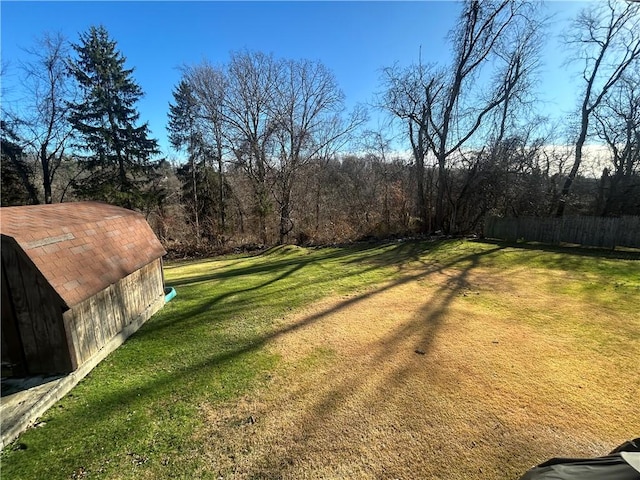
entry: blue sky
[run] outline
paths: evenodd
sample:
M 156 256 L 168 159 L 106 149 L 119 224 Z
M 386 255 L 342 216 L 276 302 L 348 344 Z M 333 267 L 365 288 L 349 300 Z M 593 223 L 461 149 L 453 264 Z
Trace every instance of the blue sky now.
M 135 68 L 134 77 L 145 93 L 139 105 L 141 120 L 148 121 L 154 137 L 158 138 L 165 153 L 170 153 L 166 138 L 166 117 L 173 89 L 180 79 L 179 66 L 207 59 L 215 64 L 227 62 L 230 51 L 245 49 L 265 51 L 279 57 L 319 60 L 333 71 L 349 105 L 371 102 L 375 92 L 380 90 L 380 69 L 397 63 L 405 66 L 417 60 L 420 47 L 425 62 L 447 62 L 449 54 L 445 38 L 456 19 L 459 5 L 451 1 L 393 2 L 109 2 L 20 2 L 3 0 L 0 6 L 4 101 L 10 101 L 18 93 L 19 63 L 28 58 L 22 49 L 32 46 L 35 38 L 46 32 L 60 32 L 73 41 L 92 25 L 104 25 L 127 59 L 127 66 Z M 585 3 L 573 2 L 546 2 L 547 11 L 558 16 L 550 26 L 539 88 L 547 110 L 557 117 L 574 107 L 575 99 L 571 76 L 561 65 L 564 59 L 558 36 L 564 24 L 563 19 L 573 15 Z

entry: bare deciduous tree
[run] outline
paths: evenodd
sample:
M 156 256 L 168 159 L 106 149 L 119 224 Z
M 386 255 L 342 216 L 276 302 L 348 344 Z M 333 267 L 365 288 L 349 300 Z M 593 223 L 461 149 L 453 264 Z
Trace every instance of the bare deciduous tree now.
M 344 109 L 344 95 L 338 86 L 334 76 L 322 63 L 306 60 L 283 60 L 279 66 L 280 80 L 276 82 L 272 97 L 271 113 L 275 121 L 275 133 L 274 137 L 276 145 L 274 170 L 276 179 L 275 197 L 279 207 L 280 220 L 279 231 L 279 242 L 284 243 L 288 234 L 293 230 L 294 225 L 291 215 L 291 193 L 299 171 L 313 159 L 338 143 L 344 144 L 350 135 L 365 119 L 364 111 L 356 109 L 346 122 L 341 115 Z
M 640 64 L 633 70 L 629 70 L 603 100 L 599 108 L 594 111 L 595 124 L 598 137 L 605 142 L 610 152 L 612 165 L 604 169 L 599 198 L 599 213 L 605 215 L 631 213 L 640 213 Z
M 404 70 L 386 69 L 386 95 L 382 103 L 394 115 L 406 123 L 417 167 L 418 183 L 418 201 L 423 230 L 427 229 L 427 212 L 421 176 L 424 172 L 424 161 L 428 151 L 432 152 L 436 162 L 437 180 L 435 199 L 435 228 L 447 230 L 449 226 L 445 218 L 445 199 L 447 195 L 449 163 L 452 156 L 460 156 L 461 149 L 470 148 L 478 134 L 487 134 L 488 121 L 498 107 L 508 111 L 511 99 L 522 91 L 525 80 L 536 67 L 539 42 L 539 23 L 536 19 L 533 4 L 505 0 L 481 2 L 474 0 L 464 3 L 458 25 L 451 33 L 453 45 L 453 62 L 447 70 L 431 65 L 415 65 Z M 487 86 L 481 84 L 480 79 L 487 74 L 487 68 L 493 65 L 493 81 Z M 507 128 L 504 120 L 501 128 Z
M 254 210 L 257 218 L 260 241 L 268 244 L 268 218 L 276 213 L 278 217 L 278 239 L 283 244 L 294 227 L 292 212 L 292 192 L 300 171 L 312 161 L 328 155 L 347 141 L 350 135 L 365 119 L 363 111 L 357 107 L 348 118 L 343 117 L 344 97 L 332 73 L 322 63 L 306 60 L 283 60 L 258 52 L 234 52 L 227 67 L 217 68 L 205 62 L 185 70 L 185 78 L 197 98 L 198 130 L 208 148 L 208 154 L 217 160 L 221 186 L 224 182 L 222 176 L 225 155 L 231 154 L 229 162 L 243 170 L 253 190 Z M 224 197 L 219 200 L 224 205 Z
M 18 121 L 20 137 L 26 142 L 25 151 L 37 158 L 41 172 L 45 204 L 54 202 L 52 189 L 56 173 L 65 158 L 66 151 L 72 132 L 68 119 L 69 101 L 73 100 L 74 92 L 73 84 L 67 76 L 67 63 L 69 52 L 69 46 L 65 38 L 60 34 L 45 33 L 41 38 L 37 39 L 35 46 L 26 50 L 32 60 L 21 64 L 23 75 L 25 98 L 15 116 Z
M 584 146 L 590 131 L 590 124 L 595 112 L 611 90 L 619 83 L 627 70 L 640 60 L 640 4 L 616 0 L 609 0 L 605 3 L 596 3 L 581 11 L 574 21 L 566 43 L 574 49 L 572 60 L 583 64 L 581 74 L 584 81 L 584 90 L 581 103 L 579 132 L 576 138 L 573 165 L 563 185 L 556 212 L 557 217 L 563 215 L 571 188 L 582 163 Z
M 255 197 L 255 210 L 259 224 L 258 229 L 261 241 L 264 245 L 268 242 L 267 217 L 272 208 L 269 193 L 270 189 L 268 173 L 269 159 L 274 153 L 274 135 L 277 127 L 276 121 L 271 114 L 272 106 L 272 95 L 279 77 L 279 65 L 273 56 L 258 52 L 242 52 L 233 54 L 226 70 L 227 86 L 223 109 L 226 136 L 236 161 L 244 170 L 251 182 Z

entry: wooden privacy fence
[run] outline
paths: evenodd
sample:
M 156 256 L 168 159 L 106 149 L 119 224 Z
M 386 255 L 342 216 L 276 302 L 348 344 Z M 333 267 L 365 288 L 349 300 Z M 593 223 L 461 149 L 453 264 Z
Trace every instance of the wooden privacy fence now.
M 486 218 L 484 231 L 485 237 L 514 241 L 520 240 L 533 241 L 552 244 L 567 243 L 598 247 L 613 248 L 617 246 L 624 247 L 640 248 L 640 217 L 634 216 L 625 216 L 618 218 L 575 216 L 573 217 L 551 218 L 525 217 L 521 218 L 510 218 L 490 217 Z

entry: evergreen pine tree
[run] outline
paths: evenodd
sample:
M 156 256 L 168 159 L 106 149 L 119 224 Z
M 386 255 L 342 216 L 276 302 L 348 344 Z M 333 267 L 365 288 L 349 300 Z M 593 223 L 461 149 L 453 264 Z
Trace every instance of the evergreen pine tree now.
M 169 105 L 169 120 L 167 129 L 169 134 L 169 140 L 172 146 L 178 150 L 186 148 L 191 158 L 195 154 L 196 146 L 200 141 L 200 136 L 196 129 L 198 117 L 198 104 L 192 86 L 185 80 L 181 80 L 173 91 L 174 103 Z
M 33 169 L 25 157 L 23 148 L 20 144 L 21 140 L 8 123 L 0 119 L 0 206 L 12 206 L 28 204 L 38 204 L 39 202 L 37 190 L 33 180 L 34 174 Z
M 126 58 L 116 49 L 116 42 L 110 39 L 107 30 L 102 26 L 91 28 L 80 36 L 80 43 L 72 45 L 78 58 L 70 62 L 70 73 L 78 82 L 82 94 L 79 102 L 71 104 L 70 121 L 76 132 L 80 148 L 88 153 L 80 162 L 89 174 L 76 182 L 75 187 L 79 195 L 88 198 L 105 201 L 130 208 L 140 206 L 144 199 L 145 189 L 154 166 L 150 159 L 158 150 L 157 140 L 150 138 L 148 124 L 136 125 L 140 117 L 135 105 L 144 93 L 132 78 L 133 69 L 125 69 Z
M 186 149 L 189 159 L 188 165 L 180 168 L 178 175 L 183 183 L 183 192 L 188 204 L 192 204 L 191 216 L 194 223 L 197 243 L 201 240 L 200 217 L 201 207 L 198 196 L 202 179 L 199 178 L 204 165 L 198 165 L 197 158 L 202 156 L 204 148 L 201 133 L 197 130 L 198 110 L 198 105 L 191 85 L 183 79 L 174 90 L 173 95 L 175 103 L 169 105 L 169 120 L 167 128 L 171 145 L 178 150 Z

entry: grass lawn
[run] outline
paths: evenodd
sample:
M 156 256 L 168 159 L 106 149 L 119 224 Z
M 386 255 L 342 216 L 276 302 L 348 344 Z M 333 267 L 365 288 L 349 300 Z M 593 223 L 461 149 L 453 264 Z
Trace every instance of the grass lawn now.
M 454 240 L 438 243 L 414 243 L 315 249 L 282 246 L 255 257 L 231 257 L 166 265 L 166 283 L 176 288 L 178 295 L 41 419 L 40 426 L 30 429 L 2 452 L 1 479 L 113 478 L 310 479 L 402 478 L 491 479 L 518 478 L 525 470 L 551 456 L 589 456 L 605 454 L 618 444 L 640 434 L 638 409 L 640 337 L 640 258 L 639 254 Z

